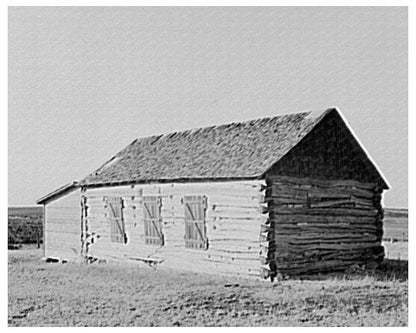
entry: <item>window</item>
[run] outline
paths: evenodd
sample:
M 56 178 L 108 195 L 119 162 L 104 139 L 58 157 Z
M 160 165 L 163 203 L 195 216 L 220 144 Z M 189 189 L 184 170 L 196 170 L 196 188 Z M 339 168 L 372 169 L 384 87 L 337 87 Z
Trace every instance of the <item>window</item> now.
M 185 247 L 191 248 L 202 249 L 208 249 L 208 241 L 206 233 L 206 220 L 207 198 L 204 196 L 185 196 L 182 201 L 184 206 L 185 220 Z
M 162 201 L 161 197 L 155 196 L 144 196 L 143 199 L 144 228 L 145 230 L 145 244 L 153 245 L 157 245 L 164 246 L 164 237 L 162 229 L 162 222 L 161 211 Z
M 110 197 L 106 199 L 108 210 L 108 219 L 109 217 L 111 227 L 110 228 L 111 242 L 126 243 L 127 239 L 125 231 L 125 227 L 123 215 L 123 199 L 120 197 Z

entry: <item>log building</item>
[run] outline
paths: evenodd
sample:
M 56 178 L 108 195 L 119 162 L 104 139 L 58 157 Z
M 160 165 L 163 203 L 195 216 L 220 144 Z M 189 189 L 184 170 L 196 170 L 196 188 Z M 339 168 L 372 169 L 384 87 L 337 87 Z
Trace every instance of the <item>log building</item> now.
M 191 271 L 231 275 L 273 277 L 280 273 L 289 275 L 345 269 L 355 264 L 373 266 L 383 260 L 384 250 L 381 244 L 383 229 L 382 191 L 389 188 L 383 177 L 338 110 L 333 108 L 320 112 L 306 112 L 210 127 L 137 139 L 81 181 L 68 184 L 38 200 L 44 207 L 44 225 L 45 257 L 54 257 L 67 260 L 124 260 L 184 269 Z

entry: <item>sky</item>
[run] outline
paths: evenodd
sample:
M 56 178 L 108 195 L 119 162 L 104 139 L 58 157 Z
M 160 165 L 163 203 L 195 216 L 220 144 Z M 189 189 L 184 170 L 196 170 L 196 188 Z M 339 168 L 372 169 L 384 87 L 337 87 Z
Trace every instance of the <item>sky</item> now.
M 392 187 L 385 193 L 384 204 L 388 207 L 408 207 L 408 61 L 407 8 L 399 7 L 9 7 L 8 40 L 9 63 L 8 84 L 8 205 L 33 205 L 38 198 L 69 182 L 81 179 L 97 168 L 136 138 L 187 129 L 303 111 L 326 109 L 335 105 L 339 108 Z

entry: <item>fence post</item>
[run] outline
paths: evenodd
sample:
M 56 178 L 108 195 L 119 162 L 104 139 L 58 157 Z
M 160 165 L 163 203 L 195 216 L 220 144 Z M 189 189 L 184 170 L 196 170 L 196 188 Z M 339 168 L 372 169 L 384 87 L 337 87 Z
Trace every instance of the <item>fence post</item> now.
M 36 235 L 37 247 L 39 250 L 40 246 L 40 243 L 39 230 L 40 229 L 38 225 L 36 228 Z

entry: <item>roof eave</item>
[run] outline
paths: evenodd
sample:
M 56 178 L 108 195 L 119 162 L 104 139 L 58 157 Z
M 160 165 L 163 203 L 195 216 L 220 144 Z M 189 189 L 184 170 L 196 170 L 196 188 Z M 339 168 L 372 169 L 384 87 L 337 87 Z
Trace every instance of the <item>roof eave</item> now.
M 377 164 L 366 149 L 365 147 L 359 139 L 343 114 L 337 107 L 334 108 L 343 121 L 354 138 L 358 143 L 361 149 L 362 149 L 366 156 L 374 167 L 379 175 L 381 182 L 380 186 L 381 185 L 383 189 L 388 190 L 391 188 L 385 177 L 380 169 Z
M 73 182 L 66 184 L 55 190 L 40 198 L 36 201 L 36 204 L 40 204 L 44 205 L 60 197 L 66 193 L 70 191 L 75 190 L 79 185 L 78 181 L 73 181 Z
M 203 177 L 181 178 L 170 178 L 148 179 L 128 180 L 122 181 L 100 182 L 83 182 L 79 183 L 79 187 L 91 188 L 102 187 L 126 186 L 130 185 L 151 184 L 181 183 L 209 182 L 219 182 L 246 181 L 259 180 L 263 178 L 262 174 L 255 174 L 255 175 L 239 177 Z

